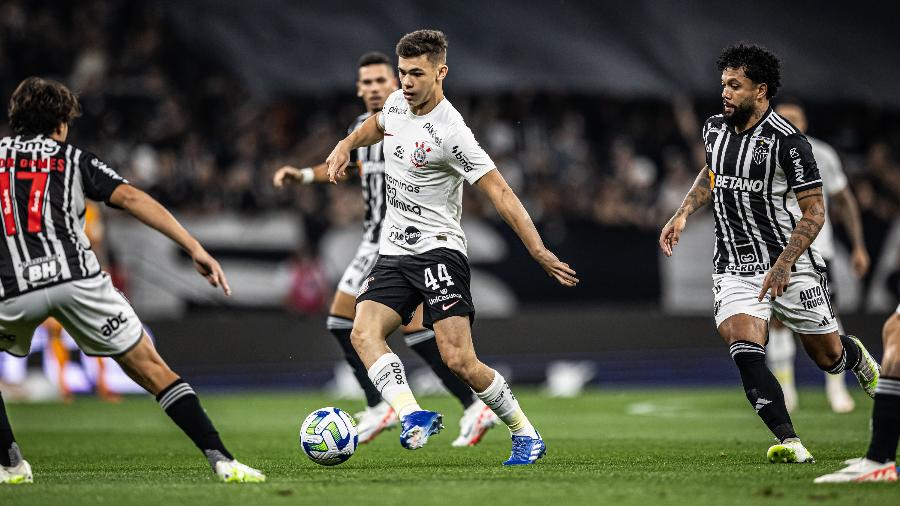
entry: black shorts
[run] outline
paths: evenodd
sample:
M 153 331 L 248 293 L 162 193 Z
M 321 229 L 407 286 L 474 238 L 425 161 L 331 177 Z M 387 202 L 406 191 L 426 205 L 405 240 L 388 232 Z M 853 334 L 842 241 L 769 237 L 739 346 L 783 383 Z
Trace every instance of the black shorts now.
M 418 305 L 424 303 L 423 325 L 429 329 L 433 328 L 433 323 L 447 317 L 469 315 L 470 322 L 474 322 L 475 310 L 470 291 L 470 271 L 467 259 L 461 252 L 445 248 L 438 248 L 419 255 L 380 255 L 372 270 L 364 281 L 357 297 L 357 302 L 371 300 L 388 306 L 399 314 L 404 325 L 410 322 Z

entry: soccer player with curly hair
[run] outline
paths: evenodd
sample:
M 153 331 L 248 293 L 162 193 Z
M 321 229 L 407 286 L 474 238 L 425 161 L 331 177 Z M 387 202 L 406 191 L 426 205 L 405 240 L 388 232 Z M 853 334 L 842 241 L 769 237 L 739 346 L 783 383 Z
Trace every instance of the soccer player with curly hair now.
M 717 63 L 721 76 L 723 112 L 706 120 L 702 132 L 707 161 L 681 205 L 660 232 L 659 245 L 666 256 L 671 256 L 690 214 L 711 203 L 715 219 L 715 243 L 713 285 L 715 322 L 739 370 L 748 401 L 779 442 L 766 453 L 770 462 L 810 462 L 814 460 L 794 430 L 779 383 L 766 364 L 767 323 L 772 312 L 799 337 L 807 353 L 821 369 L 833 375 L 851 369 L 868 395 L 874 396 L 879 374 L 878 366 L 857 337 L 838 333 L 835 314 L 830 304 L 824 260 L 812 243 L 825 222 L 821 177 L 808 140 L 800 130 L 771 109 L 770 103 L 781 83 L 781 64 L 775 55 L 759 45 L 738 44 L 723 49 Z

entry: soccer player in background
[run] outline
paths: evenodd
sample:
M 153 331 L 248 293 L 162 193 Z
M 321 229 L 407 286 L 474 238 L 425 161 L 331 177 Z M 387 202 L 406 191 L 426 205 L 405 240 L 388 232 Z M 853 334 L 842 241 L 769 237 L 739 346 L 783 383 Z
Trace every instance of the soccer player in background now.
M 884 352 L 881 365 L 881 375 L 876 390 L 872 418 L 872 434 L 869 447 L 864 457 L 845 461 L 846 467 L 836 472 L 816 478 L 814 483 L 838 483 L 880 481 L 896 482 L 898 478 L 896 463 L 897 446 L 900 439 L 900 304 L 893 315 L 889 317 L 884 326 L 882 335 Z
M 476 358 L 470 330 L 475 311 L 469 288 L 470 274 L 466 253 L 466 238 L 460 226 L 463 180 L 482 190 L 546 272 L 564 286 L 577 285 L 576 273 L 544 246 L 531 218 L 451 103 L 444 96 L 442 85 L 447 73 L 447 39 L 440 30 L 419 30 L 403 36 L 396 47 L 401 89 L 391 94 L 382 109 L 336 145 L 327 160 L 329 179 L 334 182 L 344 177 L 352 150 L 384 141 L 387 210 L 381 235 L 378 261 L 360 289 L 351 340 L 376 387 L 397 412 L 402 424 L 400 442 L 406 449 L 420 448 L 443 427 L 441 414 L 421 409 L 408 385 L 402 361 L 388 348 L 385 338 L 399 326 L 410 322 L 417 306 L 424 303 L 423 325 L 434 330 L 442 359 L 509 427 L 512 434 L 512 453 L 505 465 L 532 464 L 545 453 L 545 444 L 520 407 L 503 377 Z
M 821 176 L 826 213 L 843 223 L 852 241 L 851 261 L 855 277 L 862 278 L 868 270 L 870 262 L 865 246 L 862 223 L 858 206 L 849 185 L 837 152 L 822 140 L 806 135 Z M 767 361 L 783 389 L 787 410 L 792 413 L 798 406 L 798 397 L 794 379 L 794 365 L 796 350 L 793 333 L 776 318 L 770 321 L 767 349 Z M 837 413 L 845 413 L 854 410 L 855 403 L 848 392 L 843 373 L 825 374 L 826 396 L 833 411 Z M 830 220 L 826 219 L 813 244 L 820 252 L 825 262 L 826 278 L 831 279 L 831 268 L 835 254 L 833 232 Z M 804 109 L 798 101 L 780 100 L 774 111 L 805 135 L 808 125 Z M 836 287 L 832 282 L 829 286 L 829 295 L 832 306 L 836 304 Z M 836 316 L 838 330 L 841 334 L 845 333 L 842 323 Z
M 367 408 L 354 416 L 358 423 L 359 443 L 368 443 L 383 430 L 396 426 L 399 422 L 397 414 L 376 389 L 351 342 L 351 331 L 356 310 L 356 295 L 376 260 L 383 221 L 389 196 L 385 193 L 384 154 L 381 141 L 369 146 L 361 147 L 351 152 L 351 162 L 357 166 L 361 182 L 365 211 L 362 240 L 352 261 L 346 269 L 335 292 L 326 326 L 336 339 L 366 396 Z M 460 435 L 452 442 L 452 446 L 470 446 L 478 443 L 486 431 L 497 423 L 497 416 L 442 362 L 433 331 L 422 326 L 422 306 L 419 305 L 410 323 L 402 327 L 405 343 L 425 360 L 451 394 L 459 400 L 465 412 L 460 420 Z M 389 58 L 381 52 L 370 52 L 360 58 L 358 66 L 357 93 L 366 106 L 366 112 L 357 117 L 348 130 L 350 134 L 372 115 L 381 111 L 387 97 L 397 89 L 397 81 Z M 280 189 L 289 181 L 305 184 L 328 182 L 327 165 L 323 163 L 311 168 L 281 167 L 274 175 L 273 184 Z
M 780 385 L 766 364 L 767 323 L 772 312 L 792 331 L 798 334 L 807 353 L 821 369 L 833 375 L 851 368 L 868 395 L 874 396 L 878 378 L 878 365 L 855 336 L 840 335 L 829 299 L 823 259 L 812 243 L 825 222 L 822 182 L 810 144 L 799 130 L 771 109 L 769 102 L 781 86 L 780 62 L 775 55 L 760 46 L 739 44 L 725 48 L 716 62 L 721 74 L 723 113 L 707 119 L 702 132 L 707 162 L 683 202 L 660 232 L 659 245 L 666 256 L 671 256 L 690 214 L 712 202 L 715 221 L 715 246 L 713 284 L 715 322 L 739 370 L 748 401 L 779 442 L 766 452 L 770 462 L 814 462 L 812 454 L 805 448 L 794 429 Z
M 131 185 L 95 155 L 66 142 L 71 121 L 81 113 L 77 98 L 62 84 L 33 76 L 19 83 L 9 103 L 9 121 L 15 136 L 0 139 L 0 212 L 4 239 L 0 243 L 0 350 L 19 356 L 27 356 L 35 328 L 50 315 L 60 322 L 87 355 L 113 357 L 131 378 L 155 396 L 164 411 L 200 449 L 219 478 L 227 482 L 264 482 L 265 475 L 235 460 L 224 445 L 190 385 L 171 370 L 156 351 L 129 302 L 113 286 L 107 273 L 103 272 L 84 232 L 82 219 L 86 198 L 126 210 L 140 221 L 173 240 L 190 255 L 198 272 L 214 287 L 221 287 L 227 296 L 231 291 L 221 267 L 160 203 Z M 16 443 L 7 413 L 0 396 L 0 483 L 27 483 L 33 480 L 31 469 Z

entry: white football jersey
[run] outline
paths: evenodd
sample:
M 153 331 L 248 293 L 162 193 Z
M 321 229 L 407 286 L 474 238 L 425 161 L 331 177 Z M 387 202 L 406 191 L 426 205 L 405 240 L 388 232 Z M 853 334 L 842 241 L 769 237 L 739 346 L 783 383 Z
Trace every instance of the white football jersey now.
M 847 187 L 848 183 L 846 176 L 843 171 L 840 159 L 835 150 L 825 142 L 815 138 L 807 136 L 822 179 L 824 197 L 826 208 L 826 218 L 825 223 L 813 243 L 826 262 L 834 257 L 833 230 L 831 224 L 831 218 L 827 211 L 829 196 L 839 193 Z
M 384 129 L 385 186 L 387 210 L 381 231 L 379 253 L 383 255 L 404 255 L 419 254 L 438 248 L 448 248 L 467 254 L 466 238 L 461 227 L 463 180 L 473 184 L 496 166 L 477 142 L 459 113 L 445 97 L 429 114 L 415 115 L 411 111 L 400 89 L 389 96 L 378 118 L 379 125 Z

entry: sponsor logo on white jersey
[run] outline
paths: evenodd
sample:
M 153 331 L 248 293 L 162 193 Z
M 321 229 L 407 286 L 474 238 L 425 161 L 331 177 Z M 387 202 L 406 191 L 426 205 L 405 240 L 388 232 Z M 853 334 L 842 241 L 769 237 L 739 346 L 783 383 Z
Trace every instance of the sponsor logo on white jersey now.
M 422 237 L 421 231 L 415 227 L 409 226 L 404 230 L 392 225 L 388 237 L 390 241 L 401 246 L 405 244 L 412 245 L 416 244 Z

